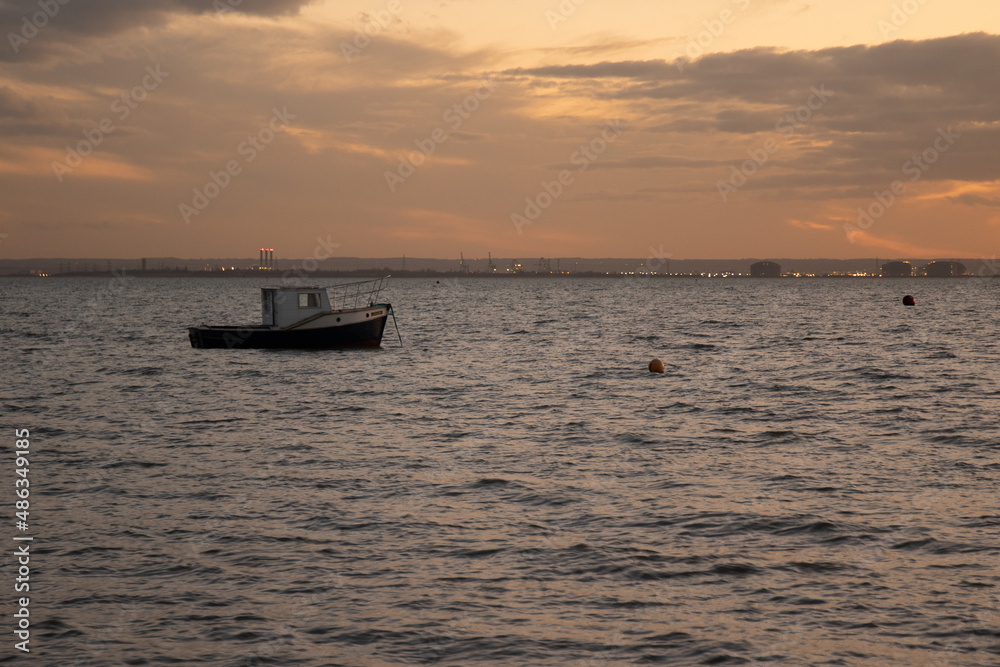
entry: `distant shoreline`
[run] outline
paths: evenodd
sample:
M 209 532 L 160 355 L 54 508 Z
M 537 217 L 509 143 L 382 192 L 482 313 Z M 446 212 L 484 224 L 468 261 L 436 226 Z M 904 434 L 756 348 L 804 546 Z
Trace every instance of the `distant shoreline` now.
M 527 278 L 540 279 L 595 278 L 693 279 L 741 279 L 764 280 L 791 279 L 859 279 L 956 278 L 985 277 L 1000 278 L 1000 274 L 978 276 L 969 274 L 950 276 L 882 276 L 871 274 L 849 274 L 835 273 L 813 274 L 786 274 L 779 276 L 752 276 L 748 274 L 722 273 L 595 272 L 591 271 L 548 273 L 533 272 L 499 273 L 440 271 L 377 271 L 373 270 L 347 271 L 318 271 L 307 273 L 288 271 L 254 271 L 250 270 L 210 271 L 178 270 L 122 270 L 83 272 L 83 271 L 49 274 L 16 273 L 0 274 L 0 278 L 104 278 L 108 277 L 147 278 L 203 278 L 226 279 L 249 278 L 270 278 L 285 282 L 304 282 L 316 278 L 337 278 L 366 279 L 387 276 L 395 278 L 456 278 L 501 279 Z
M 0 260 L 0 277 L 34 276 L 43 277 L 91 277 L 127 275 L 135 278 L 151 277 L 264 278 L 271 280 L 303 282 L 318 279 L 360 279 L 390 275 L 399 278 L 430 278 L 434 279 L 531 277 L 536 278 L 588 278 L 611 277 L 692 278 L 789 277 L 823 278 L 988 276 L 1000 274 L 996 259 L 909 260 L 779 259 L 688 260 L 651 258 L 554 258 L 534 260 L 476 259 L 447 260 L 412 258 L 330 258 L 321 262 L 313 260 L 277 260 L 262 256 L 258 261 L 243 259 L 194 260 L 178 258 L 148 258 L 137 261 L 113 260 L 71 260 L 55 258 L 28 260 Z

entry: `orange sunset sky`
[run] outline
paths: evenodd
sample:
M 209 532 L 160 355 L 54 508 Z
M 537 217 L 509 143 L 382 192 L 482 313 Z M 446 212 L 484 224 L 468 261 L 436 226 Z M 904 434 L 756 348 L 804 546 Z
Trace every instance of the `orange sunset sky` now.
M 263 244 L 285 258 L 314 256 L 318 238 L 338 245 L 332 255 L 369 257 L 536 256 L 643 257 L 652 246 L 679 258 L 780 257 L 995 257 L 1000 237 L 1000 3 L 968 0 L 783 0 L 653 1 L 290 0 L 5 0 L 0 5 L 0 257 L 254 257 Z

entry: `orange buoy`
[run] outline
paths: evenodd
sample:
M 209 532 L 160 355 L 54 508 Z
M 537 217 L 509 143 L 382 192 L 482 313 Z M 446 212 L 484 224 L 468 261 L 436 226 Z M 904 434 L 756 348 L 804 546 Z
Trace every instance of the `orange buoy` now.
M 915 298 L 911 295 L 905 295 L 902 300 L 902 303 L 906 306 L 915 306 Z
M 653 358 L 649 363 L 648 368 L 649 372 L 654 373 L 664 373 L 665 371 L 664 363 L 658 358 Z

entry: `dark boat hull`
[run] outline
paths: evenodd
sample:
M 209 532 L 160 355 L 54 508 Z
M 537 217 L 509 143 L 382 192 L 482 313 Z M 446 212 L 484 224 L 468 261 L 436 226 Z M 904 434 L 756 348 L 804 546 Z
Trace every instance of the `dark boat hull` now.
M 312 349 L 316 350 L 358 347 L 379 347 L 387 320 L 386 315 L 361 322 L 339 326 L 308 329 L 291 329 L 285 330 L 259 326 L 232 327 L 228 326 L 201 326 L 188 328 L 189 338 L 193 348 L 262 349 Z

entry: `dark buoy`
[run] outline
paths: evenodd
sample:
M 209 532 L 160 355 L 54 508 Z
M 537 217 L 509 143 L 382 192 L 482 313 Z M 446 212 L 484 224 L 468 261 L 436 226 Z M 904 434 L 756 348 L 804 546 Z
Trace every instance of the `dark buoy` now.
M 915 306 L 915 298 L 911 295 L 905 295 L 902 300 L 903 305 L 908 306 Z
M 650 361 L 648 366 L 649 372 L 654 373 L 664 373 L 665 371 L 664 363 L 660 359 L 655 358 Z

